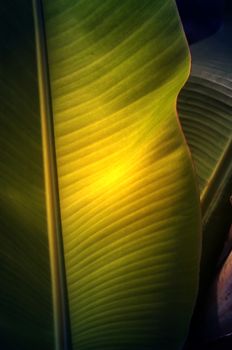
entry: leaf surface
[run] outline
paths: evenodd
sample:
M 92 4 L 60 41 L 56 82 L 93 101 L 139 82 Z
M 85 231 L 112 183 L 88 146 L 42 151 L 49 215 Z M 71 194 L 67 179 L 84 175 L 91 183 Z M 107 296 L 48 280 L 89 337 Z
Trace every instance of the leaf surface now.
M 49 257 L 45 207 L 42 152 L 37 79 L 33 17 L 32 8 L 29 2 L 24 0 L 19 2 L 1 2 L 0 39 L 0 169 L 0 292 L 0 348 L 8 350 L 51 350 L 53 346 L 53 326 L 51 280 L 49 264 Z
M 199 267 L 200 237 L 199 203 L 191 161 L 176 115 L 175 105 L 177 96 L 188 75 L 189 69 L 189 60 L 186 42 L 183 36 L 174 2 L 170 0 L 144 1 L 60 1 L 43 1 L 44 7 L 55 136 L 62 224 L 72 335 L 73 349 L 151 349 L 179 349 L 186 335 L 197 291 Z
M 232 30 L 231 21 L 228 17 L 223 27 L 217 34 L 210 38 L 192 46 L 191 50 L 192 54 L 192 69 L 190 77 L 186 85 L 179 96 L 178 107 L 181 123 L 195 163 L 201 194 L 201 198 L 203 230 L 202 282 L 206 283 L 213 270 L 218 255 L 222 248 L 226 233 L 228 229 L 231 218 L 229 199 L 231 193 L 232 177 L 232 90 L 231 85 L 232 59 L 231 36 Z

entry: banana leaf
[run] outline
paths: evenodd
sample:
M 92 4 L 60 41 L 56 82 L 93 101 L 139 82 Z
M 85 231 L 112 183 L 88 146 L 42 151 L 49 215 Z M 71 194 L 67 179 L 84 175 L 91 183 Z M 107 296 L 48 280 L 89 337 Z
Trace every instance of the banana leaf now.
M 2 324 L 9 329 L 7 339 L 12 342 L 7 348 L 20 349 L 19 343 L 36 350 L 37 338 L 40 349 L 132 349 L 179 349 L 185 340 L 197 293 L 201 244 L 200 221 L 200 204 L 192 162 L 176 113 L 177 95 L 188 77 L 190 62 L 188 48 L 180 23 L 174 0 L 118 1 L 109 0 L 75 1 L 33 1 L 38 78 L 36 82 L 33 60 L 31 69 L 20 45 L 11 52 L 22 59 L 17 75 L 7 59 L 8 69 L 4 69 L 8 82 L 17 85 L 9 103 L 15 110 L 15 133 L 8 128 L 12 119 L 1 112 L 1 118 L 6 124 L 5 130 L 1 130 L 1 138 L 15 151 L 12 162 L 4 159 L 2 167 L 10 168 L 1 183 L 2 192 L 8 186 L 12 191 L 15 181 L 20 196 L 27 190 L 28 203 L 23 197 L 19 205 L 25 210 L 22 219 L 10 205 L 10 200 L 4 204 L 5 212 L 1 226 L 11 223 L 13 227 L 5 231 L 6 240 L 2 246 L 1 257 L 8 248 L 7 239 L 11 232 L 21 241 L 25 254 L 31 254 L 38 267 L 26 261 L 14 273 L 25 280 L 32 290 L 36 289 L 40 298 L 34 298 L 35 307 L 29 303 L 19 315 L 28 319 L 28 339 L 21 332 L 21 318 L 15 317 L 15 327 L 11 327 L 12 317 L 6 310 L 12 302 L 2 300 L 5 311 Z M 28 290 L 18 294 L 14 289 L 14 278 L 10 275 L 15 268 L 14 262 L 2 279 L 10 281 L 7 288 L 17 300 L 12 307 L 16 315 L 21 299 L 28 302 Z M 33 225 L 47 222 L 47 228 L 38 226 L 35 237 L 43 241 L 43 250 L 37 242 L 26 237 L 34 232 L 24 217 Z M 38 178 L 29 171 L 26 179 L 20 166 L 35 163 Z M 24 86 L 18 76 L 25 78 L 30 69 L 30 77 L 34 83 L 28 81 Z M 20 136 L 28 132 L 28 142 L 23 149 Z M 35 114 L 20 109 L 20 103 L 36 110 Z M 3 85 L 3 102 L 9 99 L 10 92 Z M 11 250 L 9 254 L 16 262 L 19 256 Z M 49 300 L 49 307 L 44 310 L 44 300 Z M 34 175 L 37 180 L 36 189 L 32 187 Z M 40 329 L 47 329 L 49 341 Z M 28 247 L 29 241 L 34 246 L 33 254 Z M 51 315 L 51 294 L 53 301 L 53 315 Z M 26 227 L 18 231 L 19 222 Z M 12 5 L 5 12 L 11 15 Z M 32 328 L 41 321 L 41 328 Z M 40 273 L 40 268 L 45 274 L 45 280 Z M 54 332 L 50 322 L 53 316 Z M 29 36 L 34 30 L 26 29 Z M 33 39 L 30 47 L 34 54 Z M 42 166 L 45 174 L 44 182 L 42 176 Z M 33 198 L 38 191 L 41 197 Z M 39 96 L 35 89 L 38 82 Z M 12 26 L 16 19 L 11 16 Z M 12 203 L 18 203 L 14 196 Z M 33 315 L 34 323 L 28 315 Z M 48 241 L 50 260 L 48 260 Z M 25 275 L 25 269 L 31 273 Z M 41 127 L 38 117 L 40 113 Z
M 38 94 L 33 15 L 32 7 L 30 2 L 24 0 L 19 2 L 1 2 L 0 23 L 0 172 L 0 295 L 0 348 L 5 350 L 52 349 L 54 340 L 51 284 L 44 189 L 40 118 Z
M 230 11 L 224 24 L 219 32 L 210 38 L 191 46 L 192 62 L 191 74 L 187 83 L 181 93 L 178 100 L 178 109 L 182 126 L 195 163 L 201 195 L 202 218 L 203 228 L 203 242 L 201 272 L 201 284 L 203 289 L 207 288 L 208 284 L 214 273 L 218 256 L 221 252 L 231 221 L 231 210 L 229 201 L 232 185 L 232 90 L 231 86 L 232 72 L 231 68 L 232 56 L 231 36 L 232 30 L 232 25 Z

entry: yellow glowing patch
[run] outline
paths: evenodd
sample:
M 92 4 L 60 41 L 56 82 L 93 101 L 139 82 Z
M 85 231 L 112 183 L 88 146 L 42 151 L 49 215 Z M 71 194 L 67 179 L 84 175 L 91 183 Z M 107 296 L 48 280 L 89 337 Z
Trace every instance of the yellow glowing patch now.
M 122 178 L 125 173 L 125 170 L 123 171 L 122 167 L 119 166 L 108 170 L 101 178 L 96 184 L 96 187 L 104 189 L 105 188 L 110 189 L 117 187 L 120 183 L 121 178 Z
M 131 157 L 129 159 L 128 155 L 123 157 L 124 152 L 120 152 L 120 154 L 117 154 L 117 160 L 114 161 L 111 159 L 104 163 L 101 170 L 97 174 L 93 174 L 91 177 L 88 189 L 87 188 L 88 195 L 97 196 L 101 196 L 105 197 L 107 193 L 108 200 L 109 193 L 111 199 L 115 201 L 115 197 L 121 193 L 127 193 L 127 187 L 131 181 L 131 177 L 133 176 L 133 172 L 135 169 L 135 160 Z

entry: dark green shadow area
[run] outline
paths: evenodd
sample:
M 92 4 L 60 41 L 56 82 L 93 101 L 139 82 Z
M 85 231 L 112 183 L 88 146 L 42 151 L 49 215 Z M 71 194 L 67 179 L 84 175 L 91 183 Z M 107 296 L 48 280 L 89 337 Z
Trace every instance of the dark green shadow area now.
M 0 175 L 0 318 L 0 348 L 6 350 L 52 350 L 54 345 L 51 282 L 46 221 L 43 168 L 41 134 L 37 80 L 33 17 L 31 1 L 23 0 L 19 1 L 1 1 L 0 10 Z

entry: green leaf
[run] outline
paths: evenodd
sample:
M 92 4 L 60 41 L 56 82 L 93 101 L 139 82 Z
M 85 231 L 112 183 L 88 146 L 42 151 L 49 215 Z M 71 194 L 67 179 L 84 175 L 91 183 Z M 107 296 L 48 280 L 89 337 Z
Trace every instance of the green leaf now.
M 201 192 L 203 231 L 202 282 L 206 285 L 215 267 L 217 255 L 220 253 L 231 218 L 229 199 L 231 193 L 232 175 L 232 164 L 231 160 L 232 148 L 232 114 L 231 63 L 232 59 L 231 38 L 232 29 L 230 21 L 226 21 L 224 26 L 217 34 L 210 38 L 192 46 L 192 69 L 190 77 L 186 85 L 179 96 L 178 107 L 180 118 L 195 164 Z
M 1 2 L 0 41 L 1 50 L 0 61 L 0 180 L 0 312 L 0 348 L 6 350 L 49 350 L 53 348 L 53 326 L 51 284 L 45 208 L 42 153 L 39 106 L 36 75 L 37 75 L 34 39 L 34 28 L 32 8 L 27 0 L 18 2 Z
M 200 235 L 199 202 L 191 160 L 176 116 L 176 98 L 189 73 L 189 55 L 174 2 L 170 0 L 126 0 L 122 2 L 110 0 L 44 1 L 44 23 L 39 10 L 40 1 L 34 1 L 34 22 L 36 33 L 38 82 L 36 78 L 35 47 L 31 3 L 25 0 L 18 3 L 5 3 L 1 8 L 0 36 L 1 48 L 0 66 L 1 176 L 0 182 L 1 202 L 0 232 L 1 236 L 0 345 L 5 349 L 63 349 L 70 350 L 68 310 L 70 314 L 73 349 L 166 349 L 179 349 L 186 335 L 197 291 L 199 269 Z M 48 51 L 48 63 L 46 55 L 46 43 Z
M 37 52 L 40 76 L 41 111 L 48 112 L 44 102 L 52 104 L 53 114 L 63 237 L 73 349 L 137 349 L 154 347 L 158 349 L 178 349 L 186 336 L 197 291 L 199 267 L 200 237 L 199 203 L 191 161 L 176 115 L 176 98 L 188 75 L 189 69 L 189 56 L 174 2 L 170 0 L 144 1 L 63 1 L 43 1 L 48 54 L 48 64 L 51 88 L 51 102 L 43 90 L 46 86 L 45 61 L 41 60 L 41 45 L 37 42 Z M 42 23 L 37 22 L 37 41 Z

